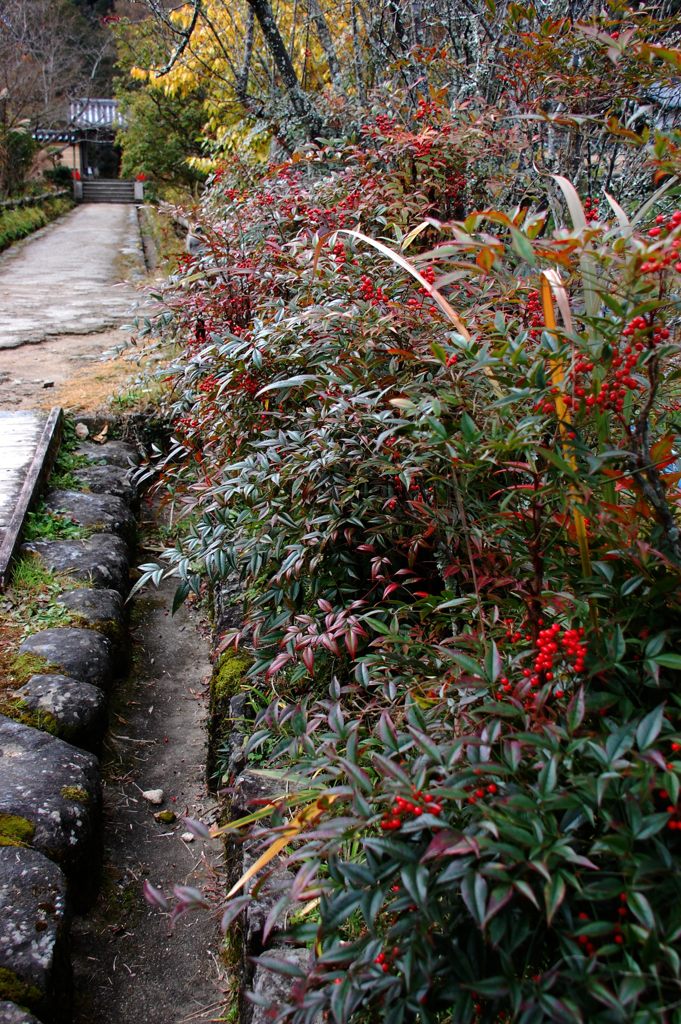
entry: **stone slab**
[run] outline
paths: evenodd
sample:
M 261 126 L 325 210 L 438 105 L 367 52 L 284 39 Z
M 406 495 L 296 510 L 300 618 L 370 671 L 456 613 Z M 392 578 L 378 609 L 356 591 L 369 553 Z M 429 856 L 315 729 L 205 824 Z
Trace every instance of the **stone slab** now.
M 40 1024 L 40 1021 L 28 1011 L 11 1002 L 0 1000 L 0 1024 Z
M 35 674 L 14 695 L 31 711 L 40 712 L 49 717 L 49 731 L 74 746 L 96 753 L 100 750 L 107 722 L 106 698 L 101 689 L 83 681 L 56 674 Z
M 123 602 L 120 593 L 116 590 L 104 588 L 98 589 L 78 588 L 61 594 L 55 599 L 82 623 L 105 634 L 112 643 L 117 643 L 122 639 L 123 629 Z
M 254 1004 L 250 1024 L 270 1024 L 285 1004 L 291 1002 L 291 989 L 296 980 L 292 977 L 275 973 L 259 965 L 256 965 L 252 985 Z M 278 960 L 300 969 L 303 977 L 309 970 L 310 954 L 308 949 L 292 948 L 271 950 L 267 954 L 268 958 Z
M 128 506 L 121 498 L 107 494 L 92 494 L 80 491 L 64 490 L 51 490 L 46 494 L 45 505 L 47 510 L 66 516 L 74 522 L 86 529 L 97 533 L 106 532 L 121 536 L 130 544 L 134 541 L 136 530 L 136 521 Z
M 128 547 L 121 538 L 109 533 L 101 533 L 93 535 L 85 540 L 69 541 L 32 541 L 22 546 L 22 552 L 36 555 L 50 571 L 67 573 L 77 580 L 84 581 L 96 588 L 112 588 L 126 594 L 129 587 L 129 564 Z
M 77 449 L 77 454 L 85 456 L 94 464 L 105 464 L 125 469 L 139 465 L 140 461 L 139 453 L 135 447 L 122 441 L 110 440 L 102 445 L 86 441 L 81 443 Z
M 18 842 L 32 847 L 60 866 L 68 878 L 74 903 L 81 907 L 87 905 L 93 895 L 99 871 L 101 848 L 101 784 L 97 759 L 59 739 L 0 715 L 0 842 Z
M 68 947 L 69 916 L 66 879 L 61 869 L 36 850 L 14 847 L 1 847 L 0 852 L 0 995 L 41 1014 L 45 1021 L 67 1021 L 71 990 L 71 976 Z M 0 1020 L 25 1024 L 36 1019 L 5 1002 L 0 1005 Z
M 45 668 L 56 671 L 73 679 L 81 680 L 101 689 L 107 689 L 112 681 L 114 673 L 112 659 L 111 644 L 106 638 L 94 630 L 76 627 L 55 627 L 31 635 L 22 642 L 19 648 L 19 654 L 31 654 L 46 661 Z
M 94 465 L 75 471 L 74 475 L 79 484 L 93 494 L 109 494 L 121 499 L 129 506 L 134 506 L 138 492 L 131 479 L 131 472 L 112 465 Z

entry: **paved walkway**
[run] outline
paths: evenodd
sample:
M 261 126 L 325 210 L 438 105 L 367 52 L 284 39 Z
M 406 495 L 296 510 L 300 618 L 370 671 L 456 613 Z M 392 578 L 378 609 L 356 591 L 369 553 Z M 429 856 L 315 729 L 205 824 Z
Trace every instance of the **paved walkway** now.
M 87 335 L 130 320 L 137 295 L 131 281 L 142 276 L 144 265 L 135 206 L 118 204 L 87 204 L 76 208 L 57 224 L 51 225 L 0 255 L 0 349 L 13 348 L 30 343 L 38 343 L 50 337 L 72 334 Z

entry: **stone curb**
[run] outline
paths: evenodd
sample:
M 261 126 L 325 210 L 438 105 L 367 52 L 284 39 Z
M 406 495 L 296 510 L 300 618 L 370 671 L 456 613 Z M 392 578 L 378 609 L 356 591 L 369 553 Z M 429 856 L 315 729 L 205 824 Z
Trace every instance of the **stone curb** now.
M 69 904 L 83 910 L 95 895 L 101 863 L 101 773 L 97 756 L 106 722 L 106 691 L 127 669 L 123 600 L 129 588 L 130 548 L 135 539 L 137 490 L 131 475 L 138 458 L 133 446 L 114 441 L 104 445 L 82 444 L 79 450 L 92 464 L 75 475 L 88 491 L 48 491 L 46 505 L 95 533 L 81 541 L 36 541 L 22 546 L 55 572 L 67 572 L 87 587 L 65 592 L 58 599 L 69 611 L 78 625 L 43 630 L 28 637 L 19 648 L 29 665 L 35 660 L 35 671 L 17 693 L 13 718 L 0 715 L 0 1024 L 66 1024 L 70 1018 Z M 46 886 L 54 895 L 48 898 L 43 891 Z
M 280 929 L 276 927 L 264 938 L 264 927 L 269 912 L 293 881 L 293 874 L 284 866 L 281 858 L 276 858 L 268 865 L 265 877 L 260 873 L 243 890 L 254 897 L 230 927 L 230 942 L 237 951 L 234 968 L 237 973 L 239 1024 L 271 1024 L 274 1010 L 279 1010 L 290 994 L 292 980 L 253 962 L 255 958 L 266 952 L 269 959 L 281 960 L 307 971 L 311 954 L 307 948 L 284 945 Z M 208 781 L 213 784 L 219 746 L 228 788 L 219 792 L 222 797 L 221 823 L 242 817 L 262 806 L 264 801 L 281 793 L 282 783 L 249 769 L 245 749 L 249 737 L 252 715 L 244 685 L 244 655 L 231 652 L 217 657 L 212 681 L 208 724 L 209 734 Z M 228 581 L 214 590 L 214 641 L 227 630 L 235 627 L 240 620 L 239 587 Z M 250 845 L 228 836 L 226 840 L 227 888 L 231 888 L 255 861 L 257 855 Z M 249 678 L 247 686 L 252 687 L 253 681 Z

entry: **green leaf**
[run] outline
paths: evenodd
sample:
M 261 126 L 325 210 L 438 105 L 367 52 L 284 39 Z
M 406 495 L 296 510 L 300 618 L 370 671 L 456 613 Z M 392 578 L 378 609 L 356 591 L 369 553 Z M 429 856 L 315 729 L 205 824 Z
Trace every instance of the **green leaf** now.
M 448 356 L 446 351 L 440 343 L 436 342 L 432 342 L 430 346 L 431 351 L 437 360 L 443 364 L 447 363 Z
M 471 417 L 467 413 L 463 413 L 461 420 L 460 427 L 464 440 L 470 443 L 479 439 L 480 433 Z
M 314 375 L 304 374 L 291 377 L 281 381 L 276 381 L 265 386 L 259 390 L 257 394 L 261 395 L 274 390 L 281 390 L 298 386 L 309 381 L 316 381 L 318 378 Z
M 515 226 L 510 226 L 511 236 L 511 241 L 512 247 L 517 254 L 530 265 L 534 265 L 536 261 L 534 250 L 529 240 Z
M 483 678 L 484 674 L 481 666 L 471 658 L 469 656 L 458 651 L 452 651 L 451 656 L 452 660 L 470 674 L 478 677 Z
M 664 719 L 665 704 L 661 704 L 642 719 L 636 730 L 636 740 L 640 750 L 644 750 L 653 744 L 660 732 Z
M 628 895 L 627 903 L 629 908 L 640 923 L 650 930 L 654 930 L 656 925 L 655 918 L 652 908 L 647 898 L 641 892 L 633 892 Z
M 503 664 L 496 643 L 492 640 L 485 657 L 485 674 L 488 681 L 494 683 L 501 674 Z
M 662 667 L 678 670 L 681 670 L 681 654 L 665 653 L 658 655 L 651 659 L 654 663 Z

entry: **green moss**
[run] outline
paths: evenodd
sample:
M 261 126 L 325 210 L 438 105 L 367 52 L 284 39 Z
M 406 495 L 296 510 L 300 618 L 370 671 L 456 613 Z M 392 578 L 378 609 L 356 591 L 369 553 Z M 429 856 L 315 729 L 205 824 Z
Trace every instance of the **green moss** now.
M 18 686 L 25 684 L 34 674 L 43 674 L 48 673 L 55 668 L 51 665 L 48 660 L 41 656 L 28 652 L 16 654 L 12 660 L 10 666 L 10 674 Z
M 7 968 L 0 967 L 0 999 L 11 1001 L 19 1005 L 34 1005 L 40 1001 L 41 997 L 41 993 L 35 986 L 29 985 L 24 982 L 13 972 Z
M 58 736 L 58 723 L 56 719 L 50 712 L 40 709 L 35 709 L 28 706 L 23 700 L 16 698 L 0 702 L 0 713 L 19 723 Z
M 84 618 L 76 612 L 70 612 L 72 624 L 80 628 L 86 628 L 102 634 L 116 646 L 122 643 L 126 635 L 125 628 L 121 622 L 116 620 L 99 620 L 94 623 Z
M 83 788 L 76 786 L 63 786 L 60 791 L 60 795 L 65 799 L 81 803 L 88 803 L 88 794 Z
M 223 654 L 216 664 L 211 682 L 211 695 L 214 700 L 222 702 L 234 696 L 241 691 L 244 679 L 253 662 L 249 656 L 233 651 L 228 651 Z
M 233 723 L 229 713 L 229 700 L 250 685 L 245 679 L 253 661 L 251 657 L 233 650 L 229 650 L 221 655 L 215 665 L 210 686 L 209 719 L 209 738 L 207 762 L 207 775 L 212 785 L 216 777 L 218 752 L 232 729 Z
M 0 847 L 7 846 L 29 846 L 33 838 L 35 827 L 33 823 L 27 819 L 20 816 L 8 814 L 0 814 Z

